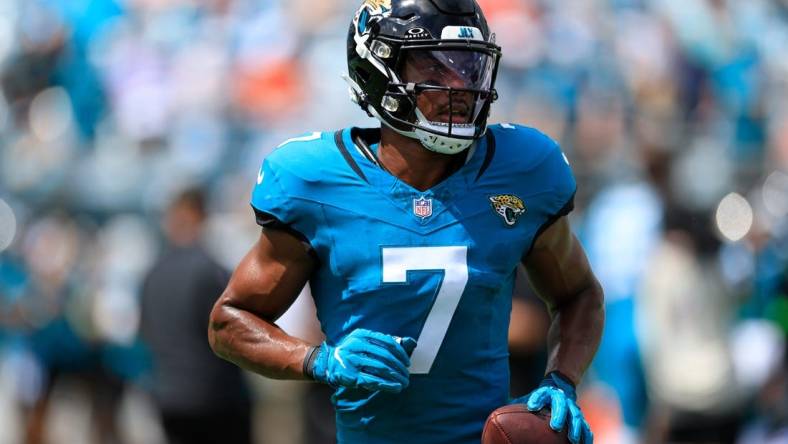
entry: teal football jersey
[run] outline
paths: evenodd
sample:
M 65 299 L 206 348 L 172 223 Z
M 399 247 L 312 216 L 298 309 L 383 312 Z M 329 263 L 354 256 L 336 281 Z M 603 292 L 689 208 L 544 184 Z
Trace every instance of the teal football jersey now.
M 412 354 L 409 387 L 399 394 L 340 388 L 333 394 L 339 443 L 479 443 L 485 419 L 492 410 L 508 403 L 509 385 L 507 338 L 515 267 L 529 251 L 540 230 L 571 210 L 576 184 L 565 156 L 551 139 L 534 129 L 511 125 L 495 125 L 472 147 L 465 165 L 434 188 L 420 192 L 377 166 L 353 143 L 355 128 L 332 133 L 315 133 L 285 142 L 264 160 L 251 201 L 261 225 L 275 225 L 292 231 L 310 245 L 320 265 L 310 281 L 319 319 L 329 344 L 335 344 L 354 329 L 363 328 L 396 336 L 411 336 L 419 342 Z

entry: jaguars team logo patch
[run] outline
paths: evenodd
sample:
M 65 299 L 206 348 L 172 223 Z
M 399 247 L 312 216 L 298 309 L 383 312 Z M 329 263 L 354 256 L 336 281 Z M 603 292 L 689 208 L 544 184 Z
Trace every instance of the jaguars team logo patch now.
M 422 197 L 413 200 L 413 211 L 416 216 L 424 219 L 432 215 L 432 199 L 428 199 L 422 196 Z
M 489 197 L 493 210 L 503 219 L 507 226 L 511 227 L 515 225 L 518 219 L 526 210 L 524 203 L 520 198 L 512 194 L 503 194 Z

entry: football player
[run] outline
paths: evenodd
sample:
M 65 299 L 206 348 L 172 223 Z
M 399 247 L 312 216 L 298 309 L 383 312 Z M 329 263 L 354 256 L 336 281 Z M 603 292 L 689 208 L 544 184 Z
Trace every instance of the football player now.
M 576 185 L 565 156 L 553 140 L 534 129 L 510 124 L 486 125 L 490 107 L 497 97 L 494 85 L 501 53 L 475 0 L 366 0 L 354 16 L 348 35 L 348 80 L 353 101 L 383 124 L 378 128 L 309 133 L 286 141 L 264 160 L 250 200 L 263 233 L 237 268 L 228 287 L 214 307 L 208 334 L 215 353 L 249 370 L 271 378 L 310 379 L 333 386 L 339 443 L 478 443 L 487 414 L 509 402 L 523 402 L 532 410 L 551 409 L 551 426 L 557 430 L 567 428 L 572 443 L 592 443 L 592 434 L 576 403 L 575 388 L 598 347 L 604 319 L 602 291 L 565 217 L 572 209 Z M 528 269 L 530 282 L 552 310 L 548 366 L 543 383 L 530 394 L 510 401 L 507 337 L 515 269 L 521 261 Z M 309 282 L 326 341 L 314 345 L 284 333 L 275 323 Z

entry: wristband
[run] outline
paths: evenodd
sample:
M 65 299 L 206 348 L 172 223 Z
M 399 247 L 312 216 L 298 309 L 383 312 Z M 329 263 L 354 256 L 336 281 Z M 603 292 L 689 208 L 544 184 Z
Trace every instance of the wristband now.
M 319 346 L 313 346 L 307 353 L 303 362 L 303 374 L 310 379 L 315 380 L 313 371 L 314 362 L 318 354 L 318 352 L 321 347 Z
M 576 400 L 576 388 L 574 383 L 562 373 L 556 370 L 557 371 L 552 371 L 545 376 L 540 386 L 540 387 L 548 385 L 561 389 L 569 397 L 574 400 Z

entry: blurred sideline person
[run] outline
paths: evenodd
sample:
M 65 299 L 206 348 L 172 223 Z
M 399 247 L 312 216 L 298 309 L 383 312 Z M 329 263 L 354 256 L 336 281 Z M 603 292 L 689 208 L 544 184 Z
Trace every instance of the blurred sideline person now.
M 123 441 L 116 420 L 126 381 L 124 373 L 114 358 L 123 354 L 118 348 L 99 335 L 95 334 L 95 325 L 80 315 L 92 310 L 89 283 L 73 277 L 86 249 L 83 239 L 88 235 L 68 213 L 53 213 L 28 229 L 25 254 L 30 258 L 29 264 L 32 283 L 18 306 L 16 329 L 30 342 L 37 363 L 43 371 L 40 392 L 33 390 L 34 403 L 26 413 L 25 444 L 37 444 L 47 442 L 52 437 L 54 428 L 51 419 L 53 408 L 57 403 L 56 394 L 60 388 L 66 388 L 60 393 L 83 393 L 87 395 L 90 424 L 88 436 L 98 442 L 111 444 Z M 36 379 L 36 364 L 24 368 L 25 376 L 19 382 L 26 385 Z
M 686 210 L 674 205 L 667 207 L 664 234 L 648 265 L 649 272 L 642 283 L 637 315 L 643 352 L 645 376 L 652 402 L 644 442 L 657 444 L 665 442 L 734 444 L 746 415 L 745 408 L 750 397 L 738 381 L 730 347 L 731 328 L 738 302 L 736 296 L 726 288 L 717 263 L 718 240 L 704 228 L 701 221 L 710 220 L 709 214 L 685 215 Z
M 251 202 L 262 230 L 260 238 L 238 267 L 212 313 L 209 339 L 216 353 L 244 368 L 274 379 L 310 379 L 333 386 L 338 441 L 342 443 L 384 443 L 425 442 L 478 443 L 485 419 L 492 410 L 509 403 L 525 403 L 531 411 L 552 407 L 551 427 L 567 431 L 573 444 L 593 442 L 591 431 L 576 403 L 575 389 L 598 348 L 604 317 L 602 291 L 565 216 L 572 210 L 576 186 L 567 159 L 555 142 L 535 129 L 509 124 L 487 126 L 500 52 L 478 5 L 472 0 L 366 0 L 358 10 L 348 35 L 349 82 L 355 102 L 384 124 L 379 128 L 316 132 L 286 141 L 263 162 Z M 519 263 L 525 264 L 530 282 L 550 309 L 549 360 L 540 386 L 529 395 L 509 399 L 508 334 L 514 276 Z M 308 281 L 326 340 L 318 345 L 286 334 L 275 322 L 288 308 Z
M 744 429 L 736 444 L 781 444 L 788 443 L 788 341 L 784 341 L 788 328 L 788 264 L 782 264 L 783 271 L 777 276 L 773 276 L 775 286 L 773 296 L 772 307 L 770 315 L 775 318 L 779 327 L 778 334 L 783 341 L 780 362 L 767 376 L 766 381 L 756 395 L 753 404 L 753 409 L 757 414 L 748 418 L 749 422 Z
M 164 224 L 167 245 L 143 281 L 141 333 L 152 355 L 153 367 L 152 385 L 154 401 L 159 410 L 166 435 L 171 444 L 217 443 L 246 444 L 251 442 L 250 392 L 240 369 L 216 358 L 205 341 L 205 332 L 211 307 L 227 283 L 228 273 L 210 257 L 200 243 L 203 225 L 206 218 L 205 197 L 200 189 L 189 189 L 177 196 L 166 212 Z

